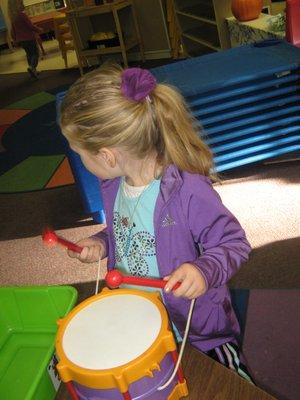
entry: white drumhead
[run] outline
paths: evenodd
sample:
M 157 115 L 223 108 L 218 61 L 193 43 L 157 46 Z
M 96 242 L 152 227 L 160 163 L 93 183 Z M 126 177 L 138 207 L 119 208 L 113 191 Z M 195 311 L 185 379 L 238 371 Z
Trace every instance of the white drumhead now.
M 141 296 L 128 294 L 123 294 L 105 297 L 93 302 L 81 310 L 72 318 L 67 326 L 63 336 L 62 344 L 65 354 L 69 360 L 80 367 L 90 369 L 97 370 L 108 369 L 120 366 L 133 360 L 139 356 L 150 347 L 158 336 L 161 326 L 161 315 L 156 305 L 149 300 Z

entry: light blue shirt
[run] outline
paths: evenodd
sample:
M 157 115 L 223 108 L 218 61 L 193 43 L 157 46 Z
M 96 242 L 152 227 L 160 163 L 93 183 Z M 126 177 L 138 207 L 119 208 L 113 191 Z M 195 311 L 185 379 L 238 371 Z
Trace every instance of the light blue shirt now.
M 154 214 L 154 210 L 160 187 L 160 179 L 152 181 L 150 185 L 140 188 L 131 187 L 123 181 L 120 186 L 117 195 L 114 207 L 114 218 L 113 222 L 116 247 L 116 268 L 126 275 L 130 275 L 142 277 L 160 278 L 156 256 L 156 249 L 153 218 Z M 156 291 L 160 289 L 140 286 L 139 289 L 149 291 Z M 173 323 L 173 326 L 178 341 L 182 341 L 181 337 Z M 131 288 L 137 288 L 136 286 L 126 285 L 122 285 L 122 287 Z M 164 294 L 160 290 L 162 298 Z

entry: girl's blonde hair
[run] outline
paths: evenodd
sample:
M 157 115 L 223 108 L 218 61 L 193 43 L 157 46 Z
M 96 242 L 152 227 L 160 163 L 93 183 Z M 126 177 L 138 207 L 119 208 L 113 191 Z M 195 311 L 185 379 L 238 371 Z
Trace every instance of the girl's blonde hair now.
M 8 4 L 7 2 L 8 8 L 8 14 L 11 21 L 12 22 L 16 19 L 21 11 L 24 11 L 25 7 L 23 1 L 24 0 L 8 0 Z
M 150 95 L 150 99 L 138 102 L 126 98 L 121 92 L 121 76 L 123 69 L 116 65 L 109 64 L 85 75 L 71 86 L 62 104 L 60 122 L 63 133 L 70 142 L 85 150 L 95 153 L 104 147 L 121 147 L 137 158 L 142 159 L 155 150 L 157 154 L 157 162 L 163 167 L 172 164 L 176 165 L 180 170 L 211 176 L 213 165 L 212 154 L 208 147 L 199 137 L 199 126 L 189 110 L 182 96 L 177 90 L 166 84 L 157 84 L 155 88 Z

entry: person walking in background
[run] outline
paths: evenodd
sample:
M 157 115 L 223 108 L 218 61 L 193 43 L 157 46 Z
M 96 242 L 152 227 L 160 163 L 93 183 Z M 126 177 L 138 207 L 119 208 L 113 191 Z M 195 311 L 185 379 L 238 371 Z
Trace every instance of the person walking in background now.
M 33 24 L 25 12 L 25 7 L 22 0 L 8 0 L 8 9 L 9 15 L 11 22 L 11 34 L 13 41 L 19 45 L 25 50 L 28 63 L 28 67 L 27 70 L 32 77 L 37 78 L 37 67 L 39 59 L 39 52 L 36 39 L 36 35 L 42 32 L 42 29 L 37 26 Z

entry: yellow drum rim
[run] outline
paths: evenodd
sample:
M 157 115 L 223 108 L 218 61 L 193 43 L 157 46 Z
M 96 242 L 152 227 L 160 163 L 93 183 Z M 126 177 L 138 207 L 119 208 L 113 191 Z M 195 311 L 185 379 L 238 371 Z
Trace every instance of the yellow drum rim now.
M 161 300 L 160 292 L 148 292 L 132 289 L 115 289 L 113 290 L 105 288 L 102 292 L 87 299 L 74 308 L 66 317 L 58 321 L 59 326 L 56 338 L 56 351 L 59 362 L 57 365 L 57 369 L 63 382 L 74 381 L 84 386 L 96 389 L 107 389 L 118 388 L 122 393 L 127 392 L 130 384 L 146 376 L 150 377 L 154 376 L 152 371 L 161 369 L 159 364 L 168 352 L 176 350 L 176 346 L 173 334 L 170 328 L 168 316 L 167 312 Z M 65 331 L 73 317 L 86 307 L 92 303 L 108 296 L 125 295 L 137 295 L 151 301 L 157 307 L 161 317 L 161 327 L 158 335 L 156 339 L 148 349 L 138 357 L 126 364 L 109 369 L 93 370 L 81 367 L 69 360 L 64 351 L 62 344 Z

